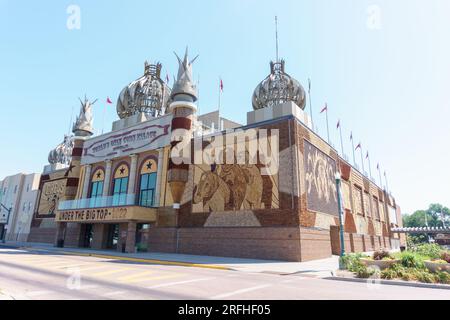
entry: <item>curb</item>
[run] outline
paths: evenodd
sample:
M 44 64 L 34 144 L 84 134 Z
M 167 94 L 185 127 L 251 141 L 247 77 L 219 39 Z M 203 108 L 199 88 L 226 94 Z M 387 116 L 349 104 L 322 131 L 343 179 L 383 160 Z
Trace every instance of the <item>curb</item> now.
M 111 259 L 134 262 L 138 262 L 150 264 L 156 264 L 177 266 L 192 267 L 210 269 L 229 271 L 235 271 L 232 268 L 218 265 L 206 264 L 202 264 L 190 262 L 182 262 L 166 260 L 150 259 L 141 258 L 137 258 L 122 256 L 102 254 L 93 253 L 89 253 L 74 251 L 66 251 L 55 249 L 47 249 L 35 247 L 21 246 L 10 245 L 4 244 L 0 244 L 0 246 L 6 246 L 23 249 L 27 249 L 36 251 L 55 252 L 66 255 L 82 256 L 89 257 L 93 257 Z
M 366 283 L 369 281 L 374 281 L 377 283 L 385 285 L 389 285 L 402 286 L 422 288 L 441 289 L 446 290 L 450 290 L 450 285 L 442 284 L 434 284 L 414 282 L 400 281 L 380 279 L 371 279 L 349 278 L 335 276 L 323 278 L 321 279 L 328 280 L 342 281 L 351 282 Z

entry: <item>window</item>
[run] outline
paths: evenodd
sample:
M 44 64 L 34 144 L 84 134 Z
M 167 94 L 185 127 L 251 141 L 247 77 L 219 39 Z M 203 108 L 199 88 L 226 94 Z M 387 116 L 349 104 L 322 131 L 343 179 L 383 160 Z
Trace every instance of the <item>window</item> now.
M 152 207 L 154 204 L 154 200 L 156 187 L 157 169 L 157 165 L 154 159 L 150 159 L 145 161 L 142 167 L 140 174 L 140 182 L 139 201 L 139 205 L 145 207 Z
M 94 207 L 100 205 L 100 199 L 103 195 L 104 181 L 104 171 L 101 169 L 97 169 L 92 177 L 90 196 L 91 200 L 91 207 Z
M 141 175 L 140 188 L 140 205 L 145 207 L 149 207 L 153 206 L 156 183 L 156 173 L 152 173 L 148 174 L 145 174 Z
M 114 177 L 113 196 L 113 206 L 126 205 L 127 203 L 127 194 L 129 175 L 129 170 L 127 165 L 120 165 L 116 170 Z

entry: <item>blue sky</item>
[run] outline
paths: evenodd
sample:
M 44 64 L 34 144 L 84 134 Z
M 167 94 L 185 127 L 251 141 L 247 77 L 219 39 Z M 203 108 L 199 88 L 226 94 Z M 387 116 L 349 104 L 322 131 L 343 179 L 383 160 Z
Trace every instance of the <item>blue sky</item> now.
M 58 144 L 68 130 L 71 117 L 79 108 L 78 97 L 100 98 L 94 113 L 96 129 L 102 130 L 103 108 L 107 108 L 104 130 L 109 130 L 112 121 L 116 119 L 115 106 L 106 106 L 104 101 L 108 95 L 115 102 L 121 88 L 142 74 L 145 60 L 162 62 L 165 73 L 174 74 L 178 65 L 172 51 L 182 53 L 188 44 L 192 54 L 201 54 L 194 66 L 194 76 L 200 79 L 200 113 L 216 110 L 218 98 L 218 78 L 223 77 L 222 111 L 224 116 L 245 124 L 247 111 L 251 111 L 251 96 L 255 87 L 269 72 L 269 61 L 275 58 L 274 15 L 278 15 L 280 56 L 286 59 L 286 70 L 306 87 L 308 77 L 312 78 L 314 119 L 322 136 L 326 137 L 325 118 L 318 113 L 324 103 L 328 101 L 331 135 L 334 145 L 339 146 L 338 133 L 334 128 L 339 117 L 342 122 L 346 153 L 351 157 L 351 149 L 348 137 L 351 129 L 356 140 L 362 142 L 364 152 L 370 151 L 373 175 L 377 177 L 376 162 L 387 172 L 389 189 L 394 193 L 404 212 L 427 207 L 430 202 L 441 202 L 449 207 L 450 175 L 449 120 L 450 46 L 448 39 L 450 27 L 450 2 L 446 0 L 303 0 L 281 1 L 256 0 L 126 1 L 75 0 L 69 1 L 40 1 L 0 0 L 0 127 L 2 158 L 0 177 L 21 172 L 40 172 L 47 161 L 48 151 Z M 81 30 L 70 30 L 66 27 L 67 7 L 73 3 L 81 8 Z

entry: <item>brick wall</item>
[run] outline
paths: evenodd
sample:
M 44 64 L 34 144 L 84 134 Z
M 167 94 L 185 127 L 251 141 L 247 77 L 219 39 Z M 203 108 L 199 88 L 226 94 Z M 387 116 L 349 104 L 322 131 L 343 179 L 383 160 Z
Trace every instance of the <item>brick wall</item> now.
M 300 232 L 301 254 L 301 261 L 307 261 L 326 258 L 330 257 L 332 253 L 330 234 L 330 230 L 320 230 L 300 227 Z
M 298 228 L 268 228 L 264 227 L 248 228 L 243 227 L 237 228 L 222 228 L 183 228 L 179 229 L 178 252 L 186 254 L 197 254 L 218 256 L 278 260 L 291 261 L 300 261 L 300 236 Z
M 56 228 L 47 228 L 33 227 L 30 229 L 30 233 L 28 238 L 28 242 L 49 243 L 53 244 L 55 240 L 56 232 Z

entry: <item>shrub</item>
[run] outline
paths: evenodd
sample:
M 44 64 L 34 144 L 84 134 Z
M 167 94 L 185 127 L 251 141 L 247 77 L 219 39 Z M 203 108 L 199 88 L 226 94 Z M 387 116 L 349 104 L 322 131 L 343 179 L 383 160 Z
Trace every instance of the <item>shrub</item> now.
M 388 268 L 381 271 L 381 278 L 384 279 L 390 280 L 394 279 L 399 278 L 397 271 L 391 268 Z
M 419 269 L 423 269 L 425 268 L 424 261 L 424 257 L 416 253 L 408 252 L 403 252 L 400 256 L 401 263 L 404 267 L 409 268 Z
M 450 263 L 450 252 L 442 252 L 441 257 L 440 255 L 440 259 L 446 261 L 448 263 Z
M 381 250 L 379 251 L 375 251 L 373 254 L 373 260 L 383 260 L 392 259 L 392 257 L 390 253 L 387 251 Z
M 360 267 L 365 265 L 360 261 L 360 259 L 365 256 L 364 255 L 360 253 L 355 253 L 357 254 L 346 254 L 342 257 L 340 258 L 343 265 L 346 269 L 352 272 L 356 272 L 356 270 Z
M 369 278 L 374 275 L 380 272 L 378 270 L 371 268 L 369 268 L 362 264 L 358 266 L 355 269 L 356 276 L 359 278 Z
M 440 258 L 441 254 L 442 254 L 443 250 L 438 244 L 423 244 L 412 248 L 411 251 L 420 255 L 426 256 L 433 259 L 437 259 Z
M 418 281 L 426 283 L 432 283 L 436 282 L 436 280 L 435 275 L 426 270 L 416 270 L 415 273 L 415 275 Z
M 442 272 L 437 272 L 435 275 L 436 281 L 443 284 L 450 284 L 450 273 L 444 272 L 440 271 Z

